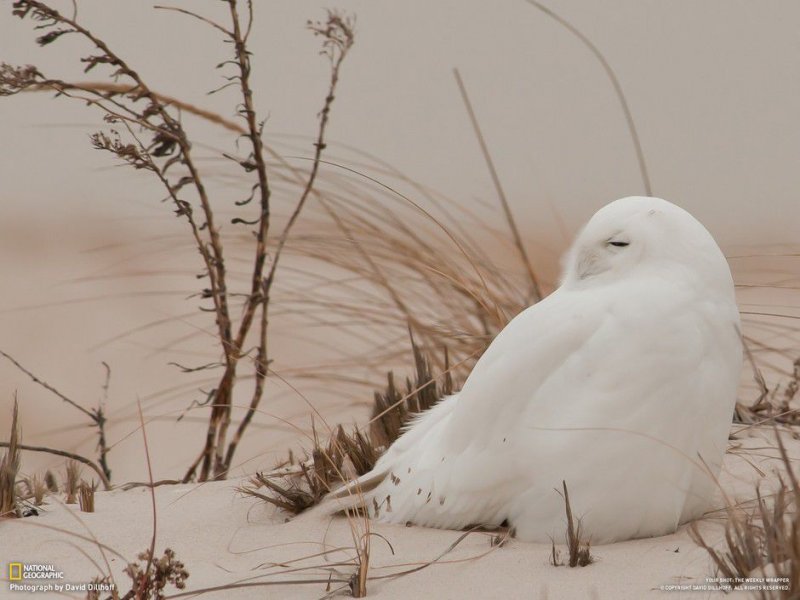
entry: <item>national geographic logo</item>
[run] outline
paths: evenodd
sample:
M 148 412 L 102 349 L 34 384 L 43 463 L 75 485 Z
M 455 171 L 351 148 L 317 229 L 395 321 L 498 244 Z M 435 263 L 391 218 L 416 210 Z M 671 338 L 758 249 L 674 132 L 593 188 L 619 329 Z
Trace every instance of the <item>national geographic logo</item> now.
M 8 579 L 13 582 L 27 580 L 60 580 L 64 579 L 64 572 L 56 570 L 55 566 L 51 564 L 37 564 L 17 562 L 12 562 L 8 564 Z
M 76 592 L 86 593 L 91 592 L 109 592 L 114 594 L 116 590 L 115 584 L 103 581 L 94 581 L 86 583 L 75 583 L 63 582 L 64 573 L 57 570 L 52 564 L 31 564 L 19 562 L 10 562 L 8 566 L 8 588 L 9 592 L 34 593 L 47 593 L 52 592 L 61 595 Z
M 51 592 L 62 594 L 73 592 L 85 592 L 90 590 L 113 591 L 113 584 L 107 584 L 108 590 L 99 588 L 94 582 L 90 583 L 75 584 L 64 582 L 64 573 L 51 564 L 14 562 L 9 562 L 8 567 L 8 590 L 12 592 L 33 593 L 46 593 Z

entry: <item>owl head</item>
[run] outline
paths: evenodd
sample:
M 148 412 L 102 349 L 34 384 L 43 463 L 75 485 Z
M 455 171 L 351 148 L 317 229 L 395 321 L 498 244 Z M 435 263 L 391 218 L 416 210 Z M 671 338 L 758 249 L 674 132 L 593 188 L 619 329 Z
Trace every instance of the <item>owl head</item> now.
M 562 282 L 564 286 L 580 287 L 609 284 L 636 274 L 672 278 L 682 278 L 694 284 L 714 287 L 733 293 L 733 283 L 727 261 L 713 238 L 703 225 L 684 209 L 660 198 L 635 196 L 620 199 L 608 204 L 595 213 L 578 235 L 566 258 Z

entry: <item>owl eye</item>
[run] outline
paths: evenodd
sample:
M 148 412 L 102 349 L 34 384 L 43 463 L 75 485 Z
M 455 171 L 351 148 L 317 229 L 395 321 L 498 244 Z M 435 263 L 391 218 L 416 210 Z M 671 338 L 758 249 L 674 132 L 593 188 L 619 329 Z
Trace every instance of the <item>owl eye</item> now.
M 619 241 L 609 241 L 608 243 L 613 246 L 618 247 L 625 247 L 629 245 L 630 244 L 629 242 Z

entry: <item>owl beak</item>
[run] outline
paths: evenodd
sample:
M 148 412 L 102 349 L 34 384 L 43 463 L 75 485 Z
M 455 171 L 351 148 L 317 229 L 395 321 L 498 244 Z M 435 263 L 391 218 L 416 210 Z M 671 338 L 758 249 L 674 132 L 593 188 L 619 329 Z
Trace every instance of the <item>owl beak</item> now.
M 608 269 L 603 264 L 596 252 L 589 250 L 584 250 L 580 255 L 578 260 L 576 272 L 579 280 L 583 280 L 590 277 L 598 274 Z

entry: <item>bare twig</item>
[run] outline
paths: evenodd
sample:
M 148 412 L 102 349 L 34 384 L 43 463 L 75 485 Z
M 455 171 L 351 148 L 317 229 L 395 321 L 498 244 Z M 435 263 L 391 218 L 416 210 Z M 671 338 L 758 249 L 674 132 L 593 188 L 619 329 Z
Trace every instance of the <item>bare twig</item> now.
M 106 490 L 110 490 L 112 486 L 102 469 L 90 459 L 74 453 L 62 450 L 39 446 L 34 446 L 23 444 L 16 444 L 20 450 L 47 453 L 63 457 L 80 462 L 92 468 L 97 474 Z M 0 441 L 0 447 L 9 447 L 10 443 Z
M 309 23 L 309 28 L 316 34 L 324 37 L 323 48 L 331 62 L 331 70 L 329 88 L 320 115 L 320 120 L 311 171 L 298 201 L 278 240 L 269 271 L 263 281 L 261 276 L 266 249 L 265 243 L 269 224 L 269 193 L 266 182 L 266 172 L 262 154 L 260 129 L 256 129 L 254 113 L 247 103 L 252 94 L 248 83 L 249 63 L 242 62 L 247 58 L 240 55 L 241 79 L 251 141 L 253 145 L 253 154 L 259 175 L 259 187 L 267 192 L 262 194 L 262 215 L 257 235 L 256 264 L 253 271 L 252 289 L 237 340 L 244 340 L 244 325 L 249 326 L 248 315 L 254 315 L 256 307 L 260 304 L 259 342 L 256 359 L 255 386 L 249 407 L 228 447 L 224 463 L 224 471 L 229 470 L 236 449 L 260 402 L 268 369 L 267 340 L 270 295 L 279 261 L 290 233 L 302 210 L 314 186 L 325 146 L 325 134 L 342 64 L 354 42 L 353 24 L 351 20 L 335 12 L 329 12 L 326 26 Z M 264 172 L 263 181 L 260 174 L 263 168 Z M 240 35 L 239 30 L 235 28 L 236 35 Z
M 24 373 L 35 383 L 46 389 L 71 406 L 75 408 L 90 418 L 98 430 L 98 443 L 97 447 L 100 465 L 106 482 L 110 481 L 111 472 L 107 462 L 108 447 L 105 428 L 106 420 L 104 409 L 104 404 L 107 398 L 110 375 L 110 368 L 107 364 L 103 363 L 106 370 L 106 379 L 103 387 L 104 397 L 97 409 L 87 409 L 68 397 L 53 386 L 38 377 L 19 363 L 16 359 L 0 349 L 0 355 L 8 360 Z
M 64 401 L 89 417 L 90 419 L 95 420 L 95 414 L 91 411 L 85 408 L 66 396 L 58 390 L 46 382 L 42 380 L 24 367 L 15 359 L 4 351 L 0 350 L 0 354 L 15 365 L 18 369 L 27 375 L 33 381 L 46 389 Z

